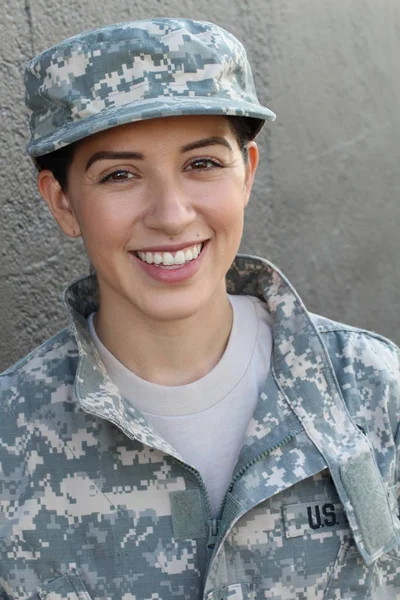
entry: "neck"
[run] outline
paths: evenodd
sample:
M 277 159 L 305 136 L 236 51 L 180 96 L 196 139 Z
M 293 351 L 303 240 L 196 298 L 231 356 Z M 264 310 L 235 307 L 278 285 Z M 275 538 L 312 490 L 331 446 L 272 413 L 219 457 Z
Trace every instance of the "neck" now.
M 155 322 L 133 312 L 130 307 L 123 307 L 117 311 L 108 307 L 101 299 L 99 312 L 95 316 L 95 325 L 97 334 L 102 342 L 115 357 L 130 370 L 143 379 L 161 385 L 175 386 L 182 385 L 198 380 L 212 370 L 222 357 L 228 341 L 232 325 L 232 309 L 224 286 L 210 300 L 207 304 L 190 317 L 180 320 Z

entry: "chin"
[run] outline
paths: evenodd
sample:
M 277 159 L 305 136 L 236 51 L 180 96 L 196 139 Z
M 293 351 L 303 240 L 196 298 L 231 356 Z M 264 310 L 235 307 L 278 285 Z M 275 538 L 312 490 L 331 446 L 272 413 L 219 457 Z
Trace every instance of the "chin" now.
M 202 286 L 195 285 L 185 289 L 179 288 L 168 290 L 164 290 L 158 293 L 156 291 L 143 294 L 140 299 L 136 297 L 136 305 L 139 309 L 139 302 L 141 312 L 148 319 L 164 323 L 182 321 L 188 319 L 204 311 L 212 297 L 212 292 L 204 282 Z
M 171 303 L 160 302 L 160 304 L 152 302 L 146 305 L 145 310 L 143 310 L 147 317 L 155 321 L 166 323 L 169 322 L 183 321 L 192 317 L 202 308 L 198 303 L 172 301 Z

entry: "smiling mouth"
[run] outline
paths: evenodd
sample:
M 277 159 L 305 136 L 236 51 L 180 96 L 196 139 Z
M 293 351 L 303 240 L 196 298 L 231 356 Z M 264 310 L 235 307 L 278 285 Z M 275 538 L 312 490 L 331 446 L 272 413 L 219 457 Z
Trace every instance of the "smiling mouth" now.
M 150 252 L 135 251 L 134 254 L 143 262 L 157 266 L 164 267 L 178 267 L 190 262 L 195 261 L 201 253 L 204 243 L 199 243 L 177 251 L 175 252 L 164 252 L 160 251 Z

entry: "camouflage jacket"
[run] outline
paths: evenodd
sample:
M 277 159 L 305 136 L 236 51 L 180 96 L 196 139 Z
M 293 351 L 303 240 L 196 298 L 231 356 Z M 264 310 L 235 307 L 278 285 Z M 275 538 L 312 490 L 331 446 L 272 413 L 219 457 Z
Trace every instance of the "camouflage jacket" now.
M 265 260 L 239 255 L 227 276 L 229 293 L 252 294 L 264 299 L 273 319 L 274 342 L 272 366 L 248 431 L 218 518 L 212 519 L 206 490 L 199 473 L 153 430 L 141 413 L 128 406 L 109 378 L 90 337 L 85 318 L 98 304 L 95 277 L 82 279 L 67 289 L 66 300 L 72 324 L 7 371 L 1 378 L 0 416 L 0 598 L 26 600 L 202 600 L 388 600 L 400 598 L 400 547 L 398 511 L 399 463 L 395 456 L 399 443 L 399 359 L 397 347 L 379 336 L 310 314 L 286 279 Z

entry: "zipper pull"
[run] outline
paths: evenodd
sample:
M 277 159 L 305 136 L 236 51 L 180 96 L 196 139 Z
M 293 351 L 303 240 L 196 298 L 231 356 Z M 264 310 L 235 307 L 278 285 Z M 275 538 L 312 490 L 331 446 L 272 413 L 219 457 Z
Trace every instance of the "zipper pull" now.
M 214 549 L 218 535 L 218 526 L 219 524 L 218 519 L 214 518 L 210 520 L 209 525 L 209 534 L 207 544 L 207 548 L 210 552 Z

